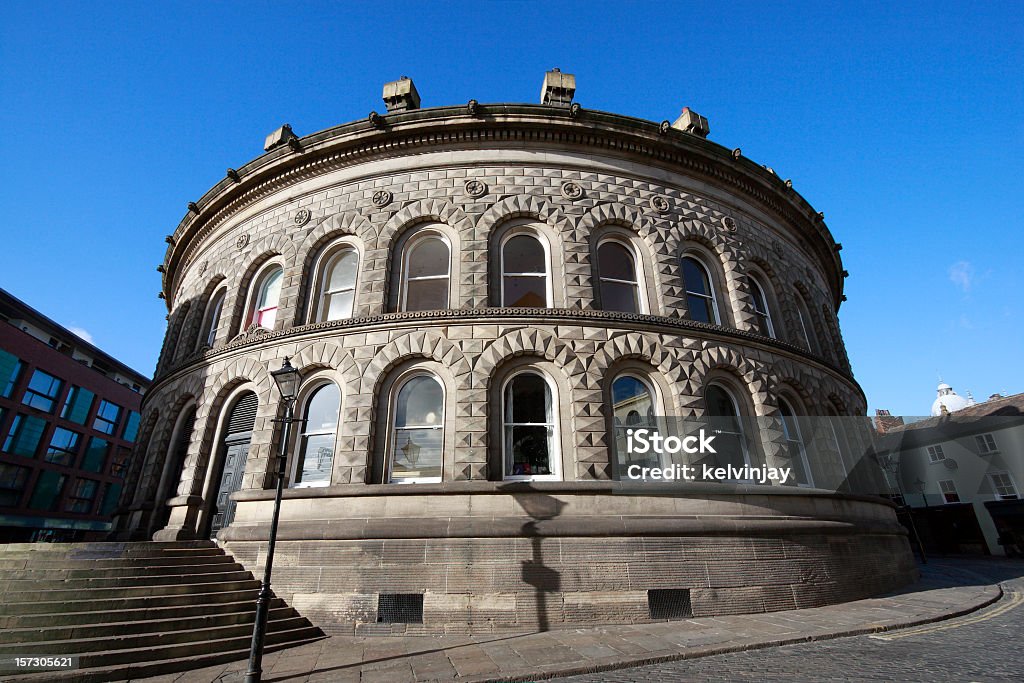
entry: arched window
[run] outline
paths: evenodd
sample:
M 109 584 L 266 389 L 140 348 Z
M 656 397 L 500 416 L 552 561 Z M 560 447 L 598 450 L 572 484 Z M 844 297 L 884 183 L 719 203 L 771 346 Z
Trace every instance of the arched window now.
M 520 479 L 557 478 L 560 474 L 558 439 L 556 424 L 554 391 L 546 377 L 536 372 L 525 371 L 512 376 L 505 384 L 503 394 L 503 447 L 505 479 Z
M 709 427 L 716 436 L 715 447 L 718 466 L 728 466 L 741 467 L 750 463 L 747 439 L 744 432 L 742 419 L 735 400 L 728 389 L 716 383 L 709 385 L 705 391 L 706 414 Z
M 226 294 L 226 289 L 219 289 L 213 296 L 208 307 L 203 327 L 200 332 L 200 347 L 213 347 L 215 342 Z
M 445 309 L 449 307 L 451 256 L 450 245 L 445 238 L 435 233 L 428 233 L 410 241 L 405 251 L 402 284 L 402 310 L 411 311 Z
M 299 448 L 292 485 L 298 487 L 328 486 L 331 481 L 333 458 L 340 412 L 340 391 L 335 383 L 327 383 L 314 391 L 305 404 Z
M 502 286 L 501 305 L 507 307 L 522 307 L 545 308 L 550 306 L 549 272 L 547 255 L 544 243 L 533 234 L 516 233 L 502 241 L 501 254 Z
M 641 313 L 644 309 L 641 293 L 638 264 L 633 250 L 618 240 L 605 240 L 598 246 L 598 269 L 601 306 L 603 310 L 633 313 Z
M 803 346 L 809 351 L 813 353 L 817 351 L 816 347 L 813 342 L 812 329 L 812 323 L 809 312 L 803 297 L 799 292 L 795 293 L 798 328 L 798 332 Z
M 617 467 L 621 476 L 630 465 L 639 465 L 643 467 L 655 467 L 660 466 L 658 455 L 652 451 L 646 454 L 629 453 L 628 444 L 629 430 L 644 429 L 657 430 L 655 402 L 655 393 L 646 382 L 633 374 L 622 374 L 615 378 L 611 387 L 611 404 L 614 427 L 614 444 Z
M 354 247 L 344 247 L 333 252 L 325 261 L 319 293 L 317 320 L 322 321 L 340 320 L 352 317 L 354 306 L 355 290 L 360 256 Z
M 283 277 L 283 269 L 276 265 L 263 272 L 256 282 L 256 297 L 251 317 L 250 324 L 256 324 L 266 329 L 273 329 L 276 321 Z
M 775 338 L 775 334 L 767 299 L 764 290 L 756 278 L 752 276 L 747 276 L 748 285 L 753 301 L 756 318 L 757 331 L 764 336 Z
M 442 476 L 444 437 L 444 391 L 438 379 L 428 374 L 416 374 L 404 381 L 399 387 L 392 412 L 393 422 L 389 468 L 385 481 L 400 483 L 440 481 Z
M 812 481 L 809 464 L 807 459 L 805 443 L 802 436 L 800 422 L 790 404 L 784 399 L 780 398 L 778 403 L 784 437 L 787 445 L 787 454 L 789 458 L 789 464 L 793 469 L 792 477 L 799 486 L 812 486 Z
M 717 302 L 717 298 L 708 269 L 701 261 L 692 256 L 683 256 L 682 261 L 682 271 L 686 292 L 687 304 L 690 319 L 711 324 L 720 324 Z

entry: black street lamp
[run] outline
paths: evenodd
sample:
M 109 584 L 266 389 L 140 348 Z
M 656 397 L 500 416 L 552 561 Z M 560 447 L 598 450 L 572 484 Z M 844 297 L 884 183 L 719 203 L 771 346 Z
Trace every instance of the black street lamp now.
M 262 658 L 271 598 L 270 584 L 286 469 L 287 453 L 291 424 L 298 421 L 292 416 L 300 379 L 300 371 L 291 365 L 287 356 L 280 369 L 271 372 L 285 406 L 285 417 L 278 421 L 283 424 L 282 437 L 279 445 L 276 493 L 263 579 L 257 601 L 256 615 L 248 665 L 245 677 L 245 683 L 260 683 L 262 673 Z

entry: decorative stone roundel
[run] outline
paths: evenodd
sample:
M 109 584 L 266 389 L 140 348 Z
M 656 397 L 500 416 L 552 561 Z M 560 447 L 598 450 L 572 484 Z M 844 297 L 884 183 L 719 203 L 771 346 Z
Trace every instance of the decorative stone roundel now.
M 775 251 L 777 255 L 782 256 L 784 252 L 782 243 L 779 240 L 775 239 L 772 242 L 772 247 L 774 251 Z
M 393 199 L 393 195 L 390 191 L 384 190 L 378 190 L 373 195 L 371 201 L 376 207 L 381 208 L 390 204 Z
M 650 207 L 660 214 L 666 214 L 671 210 L 671 205 L 668 199 L 661 195 L 655 195 L 650 198 Z
M 208 265 L 206 261 L 202 261 L 198 266 L 198 273 L 201 277 L 206 271 Z
M 303 226 L 310 221 L 312 215 L 310 210 L 306 209 L 299 209 L 295 214 L 293 218 L 294 224 L 299 227 Z
M 245 248 L 249 243 L 251 237 L 247 234 L 242 234 L 237 237 L 236 242 L 236 247 L 240 250 Z
M 561 192 L 564 197 L 571 200 L 576 200 L 581 198 L 585 195 L 582 187 L 576 183 L 572 182 L 564 182 L 561 187 Z
M 737 223 L 734 218 L 725 215 L 722 219 L 722 224 L 724 228 L 727 232 L 734 233 L 737 231 Z
M 473 198 L 480 198 L 487 194 L 488 190 L 488 186 L 483 181 L 476 179 L 466 180 L 464 187 L 466 195 Z

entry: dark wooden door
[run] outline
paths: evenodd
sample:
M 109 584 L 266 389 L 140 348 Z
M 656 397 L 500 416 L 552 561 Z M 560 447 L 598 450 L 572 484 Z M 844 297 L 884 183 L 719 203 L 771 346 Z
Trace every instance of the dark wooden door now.
M 227 445 L 223 470 L 212 516 L 210 538 L 215 538 L 218 531 L 231 524 L 235 510 L 236 502 L 229 497 L 232 493 L 240 490 L 250 443 L 246 441 Z

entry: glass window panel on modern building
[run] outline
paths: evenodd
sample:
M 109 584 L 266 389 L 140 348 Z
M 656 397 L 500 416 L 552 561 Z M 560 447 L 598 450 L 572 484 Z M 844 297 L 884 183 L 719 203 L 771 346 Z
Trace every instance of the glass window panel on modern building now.
M 617 462 L 619 466 L 619 475 L 622 476 L 630 465 L 638 465 L 642 467 L 656 467 L 661 465 L 658 455 L 651 449 L 647 454 L 633 454 L 628 451 L 629 435 L 630 430 L 642 429 L 657 430 L 654 395 L 646 383 L 637 377 L 630 375 L 621 375 L 614 380 L 611 390 L 612 409 L 614 428 L 614 440 Z
M 799 485 L 809 486 L 813 484 L 809 463 L 807 459 L 805 442 L 802 435 L 800 422 L 793 409 L 785 399 L 779 399 L 779 409 L 784 438 L 786 442 L 786 451 L 789 458 L 788 464 L 792 467 L 792 481 Z
M 757 327 L 758 331 L 763 335 L 769 337 L 775 337 L 775 334 L 767 301 L 764 290 L 756 278 L 748 275 L 747 280 L 753 301 Z
M 51 470 L 44 470 L 39 473 L 29 504 L 30 509 L 49 511 L 55 510 L 59 507 L 60 499 L 67 476 Z
M 682 260 L 683 277 L 686 289 L 689 317 L 693 320 L 713 324 L 719 324 L 716 295 L 707 268 L 697 259 L 691 256 L 684 256 Z
M 41 437 L 46 425 L 45 421 L 39 417 L 20 415 L 14 417 L 8 434 L 3 445 L 3 451 L 14 455 L 33 457 L 37 450 Z
M 718 466 L 728 466 L 741 467 L 749 463 L 748 447 L 739 412 L 734 399 L 725 388 L 717 384 L 710 384 L 705 391 L 705 398 L 707 422 L 710 429 L 716 436 L 716 450 L 715 461 Z
M 94 480 L 80 478 L 75 481 L 73 488 L 69 494 L 65 509 L 67 512 L 87 514 L 91 512 L 98 489 L 98 482 Z
M 72 386 L 67 395 L 61 414 L 62 418 L 76 423 L 81 425 L 85 425 L 95 397 L 94 393 L 86 389 L 76 386 Z
M 545 378 L 535 372 L 523 372 L 514 376 L 506 385 L 504 393 L 504 424 L 503 445 L 505 465 L 505 478 L 532 478 L 557 476 L 558 471 L 556 439 L 556 429 L 551 388 Z
M 63 383 L 60 379 L 41 370 L 36 368 L 29 382 L 22 399 L 22 403 L 46 412 L 52 412 Z
M 547 257 L 543 244 L 536 236 L 528 234 L 517 234 L 505 240 L 502 246 L 502 306 L 511 307 L 543 308 L 549 306 Z
M 93 425 L 94 430 L 110 435 L 115 434 L 122 410 L 120 406 L 106 400 L 101 400 Z
M 275 266 L 262 275 L 258 289 L 255 307 L 252 322 L 266 329 L 274 329 L 278 308 L 283 277 L 283 269 Z
M 1014 500 L 1018 499 L 1019 495 L 1015 485 L 1009 473 L 1005 472 L 995 472 L 988 474 L 997 498 L 1000 500 Z
M 598 251 L 598 264 L 601 306 L 603 310 L 633 313 L 640 313 L 642 309 L 637 265 L 632 250 L 622 243 L 614 240 L 609 240 L 600 244 Z
M 107 483 L 104 487 L 104 491 L 100 505 L 99 514 L 106 516 L 111 515 L 118 505 L 120 495 L 123 489 L 123 484 L 119 482 Z
M 328 486 L 331 481 L 332 465 L 340 412 L 340 389 L 333 383 L 328 383 L 316 390 L 309 399 L 306 405 L 302 434 L 300 436 L 300 457 L 297 465 L 294 485 L 298 487 L 319 486 Z
M 98 473 L 103 471 L 105 461 L 110 448 L 110 442 L 93 436 L 89 441 L 85 454 L 81 464 L 81 469 L 92 472 Z
M 11 396 L 19 378 L 24 364 L 14 355 L 0 349 L 0 397 L 7 398 Z
M 57 426 L 53 432 L 44 458 L 47 462 L 73 468 L 80 443 L 80 434 Z
M 324 276 L 320 306 L 320 320 L 325 321 L 346 319 L 352 317 L 359 260 L 358 252 L 351 248 L 344 248 L 333 254 L 328 261 Z
M 6 463 L 0 463 L 0 506 L 7 507 L 15 507 L 20 503 L 31 469 Z
M 444 394 L 440 382 L 431 375 L 415 375 L 402 384 L 395 402 L 390 471 L 387 481 L 396 482 L 423 481 L 440 481 L 442 472 L 442 457 L 444 441 Z
M 123 432 L 123 439 L 129 442 L 133 442 L 136 440 L 140 423 L 140 413 L 133 411 L 129 411 L 128 416 L 125 422 L 125 426 Z
M 448 243 L 442 237 L 433 234 L 413 240 L 407 251 L 403 286 L 404 302 L 403 310 L 410 311 L 446 309 L 449 305 L 450 261 L 451 255 Z

